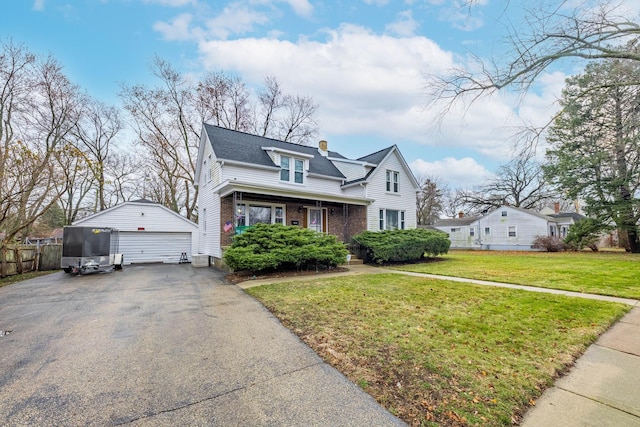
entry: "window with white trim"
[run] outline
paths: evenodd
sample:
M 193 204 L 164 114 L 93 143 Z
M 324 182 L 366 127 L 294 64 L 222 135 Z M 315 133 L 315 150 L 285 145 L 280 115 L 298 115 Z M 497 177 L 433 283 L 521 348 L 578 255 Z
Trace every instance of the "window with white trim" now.
M 286 156 L 281 156 L 280 159 L 280 181 L 292 182 L 300 184 L 304 184 L 304 160 Z
M 490 227 L 485 227 L 484 232 L 485 235 L 489 235 L 491 234 L 491 230 Z
M 399 172 L 390 170 L 386 170 L 386 191 L 389 192 L 398 193 L 399 191 Z
M 394 210 L 390 209 L 379 209 L 379 224 L 380 230 L 386 230 L 405 229 L 405 211 Z
M 236 205 L 235 214 L 235 223 L 236 227 L 241 227 L 254 225 L 258 223 L 265 223 L 269 224 L 276 223 L 285 224 L 285 205 L 273 205 L 265 203 L 255 202 L 248 202 L 246 203 L 240 203 Z
M 517 237 L 516 226 L 509 226 L 508 229 L 508 236 L 511 237 Z
M 475 227 L 470 227 L 469 231 L 469 235 L 472 237 L 476 236 L 475 235 Z

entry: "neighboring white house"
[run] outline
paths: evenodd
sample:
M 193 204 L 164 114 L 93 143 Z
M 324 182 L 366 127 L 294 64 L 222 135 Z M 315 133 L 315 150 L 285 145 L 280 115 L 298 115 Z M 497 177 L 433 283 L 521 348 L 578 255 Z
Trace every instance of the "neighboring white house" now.
M 396 145 L 357 159 L 349 159 L 328 149 L 326 141 L 320 141 L 318 148 L 285 142 L 204 124 L 201 136 L 195 179 L 198 186 L 199 226 L 199 253 L 207 255 L 212 263 L 220 265 L 224 247 L 229 246 L 234 235 L 257 223 L 279 223 L 309 228 L 318 232 L 336 235 L 341 241 L 348 242 L 352 236 L 364 230 L 407 229 L 416 227 L 416 194 L 420 187 Z
M 198 225 L 163 206 L 144 199 L 135 201 L 125 202 L 77 221 L 72 225 L 83 226 L 108 227 L 119 230 L 119 252 L 123 254 L 125 264 L 158 262 L 167 263 L 178 263 L 184 252 L 190 262 L 192 254 L 197 252 L 198 244 Z
M 489 212 L 482 217 L 472 218 L 443 219 L 435 223 L 434 227 L 449 234 L 451 242 L 451 248 L 466 249 L 505 250 L 532 250 L 533 241 L 540 236 L 557 236 L 561 238 L 565 238 L 570 226 L 584 217 L 578 214 L 573 213 L 546 215 L 530 210 L 507 206 L 503 206 Z

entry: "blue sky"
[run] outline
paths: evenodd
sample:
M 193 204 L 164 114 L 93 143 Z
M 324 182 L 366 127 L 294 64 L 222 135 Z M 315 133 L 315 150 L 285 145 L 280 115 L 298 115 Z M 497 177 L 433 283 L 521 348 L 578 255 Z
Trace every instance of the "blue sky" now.
M 0 40 L 24 43 L 34 54 L 51 54 L 60 61 L 69 77 L 92 96 L 107 103 L 118 104 L 119 84 L 156 84 L 148 66 L 154 55 L 164 58 L 178 69 L 196 77 L 208 71 L 236 72 L 250 85 L 259 86 L 267 75 L 275 76 L 287 92 L 311 96 L 319 106 L 320 139 L 327 139 L 330 149 L 349 157 L 358 157 L 397 143 L 416 175 L 438 176 L 453 189 L 477 184 L 508 159 L 513 128 L 523 122 L 542 123 L 550 117 L 566 76 L 561 71 L 543 75 L 535 91 L 517 105 L 508 93 L 480 101 L 469 109 L 455 108 L 436 126 L 438 112 L 428 108 L 424 92 L 424 72 L 441 72 L 465 62 L 470 51 L 486 56 L 501 45 L 504 34 L 495 19 L 504 14 L 505 1 L 479 0 L 471 9 L 448 0 L 320 0 L 246 0 L 224 1 L 180 0 L 79 0 L 75 1 L 41 0 L 4 0 L 0 8 Z M 517 9 L 514 5 L 512 19 L 517 20 Z

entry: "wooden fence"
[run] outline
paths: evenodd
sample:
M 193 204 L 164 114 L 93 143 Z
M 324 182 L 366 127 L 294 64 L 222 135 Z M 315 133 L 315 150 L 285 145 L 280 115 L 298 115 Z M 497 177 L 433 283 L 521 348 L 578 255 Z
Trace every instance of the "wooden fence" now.
M 60 269 L 60 265 L 62 250 L 62 245 L 56 244 L 51 245 L 0 245 L 0 278 L 33 271 L 43 271 Z

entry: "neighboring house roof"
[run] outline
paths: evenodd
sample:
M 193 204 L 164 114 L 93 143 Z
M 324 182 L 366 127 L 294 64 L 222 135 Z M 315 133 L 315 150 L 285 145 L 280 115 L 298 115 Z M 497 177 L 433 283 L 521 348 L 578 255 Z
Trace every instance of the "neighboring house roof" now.
M 442 219 L 437 221 L 432 225 L 435 227 L 450 227 L 463 226 L 467 226 L 478 220 L 478 218 L 470 217 L 466 217 L 464 218 Z
M 573 212 L 567 212 L 565 213 L 561 213 L 549 215 L 550 217 L 557 218 L 572 218 L 574 222 L 580 221 L 581 220 L 586 219 L 586 217 L 580 214 Z
M 211 125 L 205 123 L 204 127 L 213 150 L 217 159 L 222 161 L 227 160 L 247 164 L 252 164 L 267 167 L 278 167 L 263 148 L 267 146 L 283 150 L 300 153 L 309 159 L 309 173 L 314 174 L 344 179 L 344 176 L 330 160 L 320 154 L 316 148 L 272 139 Z
M 489 215 L 496 211 L 505 209 L 506 208 L 512 209 L 517 211 L 531 215 L 547 221 L 552 221 L 553 223 L 554 219 L 551 216 L 542 214 L 534 210 L 521 208 L 512 206 L 505 206 L 507 205 L 496 208 L 490 211 L 490 212 L 486 214 Z

